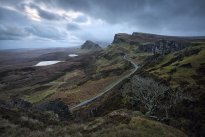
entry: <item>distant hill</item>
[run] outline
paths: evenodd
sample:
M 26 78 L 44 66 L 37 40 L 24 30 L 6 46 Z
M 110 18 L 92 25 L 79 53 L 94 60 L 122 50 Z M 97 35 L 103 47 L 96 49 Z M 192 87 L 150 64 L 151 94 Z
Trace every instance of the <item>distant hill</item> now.
M 99 45 L 89 40 L 87 40 L 81 47 L 81 49 L 86 50 L 88 50 L 97 51 L 102 49 Z

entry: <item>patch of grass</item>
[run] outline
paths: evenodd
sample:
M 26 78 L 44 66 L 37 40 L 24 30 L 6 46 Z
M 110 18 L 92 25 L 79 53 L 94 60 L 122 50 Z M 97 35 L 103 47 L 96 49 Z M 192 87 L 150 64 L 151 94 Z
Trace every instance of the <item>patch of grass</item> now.
M 134 55 L 134 54 L 138 53 L 138 46 L 134 45 L 130 45 L 126 43 L 121 43 L 117 44 L 113 44 L 106 49 L 105 52 L 106 53 L 108 53 L 113 52 L 113 53 L 117 51 L 122 51 L 120 52 L 126 53 L 130 55 Z
M 78 86 L 74 84 L 70 85 L 68 84 L 71 83 L 73 78 L 80 77 L 82 77 L 84 74 L 82 70 L 75 70 L 70 72 L 64 73 L 66 74 L 62 76 L 56 80 L 50 82 L 44 85 L 38 86 L 40 87 L 38 90 L 37 88 L 35 89 L 37 92 L 33 94 L 32 93 L 23 97 L 23 99 L 27 101 L 32 103 L 36 103 L 41 101 L 49 97 L 55 93 L 59 91 L 59 87 L 63 86 L 65 84 L 69 85 L 69 87 L 66 87 L 70 89 L 75 88 Z M 49 86 L 49 88 L 45 89 L 40 89 L 40 88 L 44 86 Z
M 45 91 L 41 91 L 39 94 L 39 92 L 34 94 L 25 96 L 23 99 L 31 103 L 36 103 L 41 101 L 49 96 L 50 96 L 55 93 L 58 92 L 54 89 L 49 89 Z
M 192 85 L 196 84 L 195 80 L 191 77 L 195 75 L 196 75 L 195 70 L 194 69 L 182 68 L 177 68 L 176 74 L 175 72 L 172 76 L 172 77 L 174 81 L 180 81 L 178 82 L 182 81 L 180 82 L 184 81 L 187 82 Z
M 153 53 L 145 52 L 139 52 L 141 53 L 136 52 L 135 53 L 129 54 L 129 57 L 133 59 L 133 61 L 135 61 L 137 63 L 141 63 L 148 57 L 153 55 Z
M 54 96 L 56 97 L 54 98 L 61 98 L 68 104 L 72 106 L 73 105 L 75 105 L 81 102 L 93 97 L 99 93 L 105 90 L 103 89 L 108 86 L 114 81 L 120 77 L 114 76 L 111 77 L 102 78 L 98 80 L 90 80 L 80 86 L 79 86 L 75 88 L 71 89 L 56 93 Z
M 183 64 L 191 63 L 193 67 L 199 67 L 201 63 L 204 63 L 205 61 L 205 49 L 203 50 L 201 50 L 197 55 L 189 56 L 191 57 L 186 57 L 181 61 L 178 63 Z
M 136 136 L 143 137 L 185 137 L 187 136 L 180 131 L 171 127 L 165 125 L 158 122 L 153 121 L 140 117 L 133 117 L 130 122 L 131 123 L 125 124 L 120 123 L 119 125 L 106 126 L 102 128 L 98 128 L 97 132 L 95 132 L 91 133 L 91 137 L 132 137 Z M 102 124 L 101 125 L 102 127 Z
M 198 81 L 197 77 L 202 77 L 204 76 L 199 76 L 197 72 L 198 68 L 202 66 L 201 65 L 205 63 L 205 50 L 204 46 L 200 46 L 202 45 L 198 46 L 188 47 L 188 48 L 181 51 L 176 51 L 178 52 L 171 53 L 165 56 L 162 61 L 159 62 L 159 63 L 152 67 L 147 69 L 146 71 L 154 75 L 155 76 L 163 79 L 170 82 L 170 84 L 174 86 L 179 84 L 183 84 L 183 83 L 190 86 L 195 85 L 197 85 L 197 81 Z M 195 53 L 196 50 L 200 51 L 197 53 Z M 188 64 L 190 66 L 185 66 Z
M 121 69 L 127 65 L 124 59 L 123 60 L 123 55 L 126 54 L 135 61 L 139 63 L 143 61 L 143 60 L 149 56 L 153 55 L 152 53 L 148 53 L 146 52 L 142 53 L 138 51 L 138 46 L 134 45 L 130 45 L 126 43 L 121 43 L 119 44 L 113 44 L 107 48 L 103 51 L 103 55 L 109 56 L 109 58 L 106 58 L 102 57 L 98 58 L 95 64 L 96 64 L 97 68 L 97 72 L 104 71 L 102 70 L 116 69 L 120 68 Z
M 106 59 L 102 57 L 98 59 L 97 60 L 95 64 L 97 68 L 96 72 L 98 73 L 98 72 L 106 70 L 112 70 L 120 68 L 123 68 L 125 65 L 125 59 L 124 61 L 123 57 L 119 56 L 117 57 L 116 57 L 111 60 Z
M 170 65 L 165 67 L 162 69 L 166 72 L 164 73 L 169 73 L 176 69 L 176 68 L 177 67 L 173 66 Z
M 111 61 L 102 57 L 98 59 L 97 58 L 96 64 L 95 62 L 96 66 L 101 67 L 109 65 L 111 62 Z
M 91 119 L 87 122 L 75 123 L 71 120 L 69 123 L 65 123 L 57 119 L 54 114 L 43 112 L 33 111 L 29 112 L 13 110 L 10 113 L 10 111 L 6 113 L 11 119 L 5 119 L 1 112 L 0 119 L 0 123 L 1 121 L 0 127 L 1 131 L 0 135 L 8 137 L 17 137 L 15 136 L 24 137 L 37 137 L 35 136 L 42 137 L 187 137 L 184 133 L 176 129 L 161 123 L 144 118 L 136 115 L 131 111 L 122 110 L 118 111 L 114 111 L 109 114 L 105 116 Z
M 81 76 L 82 75 L 82 71 L 80 70 L 73 70 L 75 71 L 68 72 L 64 75 L 58 79 L 54 81 L 57 82 L 65 82 L 72 78 L 77 76 Z
M 154 67 L 157 68 L 163 67 L 162 66 L 170 61 L 172 61 L 170 60 L 174 58 L 174 54 L 173 53 L 169 53 L 171 54 L 166 55 L 160 63 L 156 66 Z
M 164 136 L 168 137 L 172 137 L 176 136 L 179 137 L 183 137 L 187 135 L 185 135 L 180 131 L 168 126 L 158 122 L 149 120 L 147 119 L 145 119 L 141 117 L 133 117 L 130 122 L 129 124 L 130 128 L 137 132 L 140 135 L 148 137 L 166 137 Z

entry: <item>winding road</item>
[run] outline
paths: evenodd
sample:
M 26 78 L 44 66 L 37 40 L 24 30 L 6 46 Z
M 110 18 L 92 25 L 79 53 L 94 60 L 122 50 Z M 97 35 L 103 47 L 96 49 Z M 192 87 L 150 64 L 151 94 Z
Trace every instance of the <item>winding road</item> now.
M 132 60 L 127 57 L 127 54 L 126 56 L 125 54 L 124 59 L 130 62 L 134 67 L 134 69 L 128 74 L 119 79 L 113 83 L 112 83 L 103 89 L 102 92 L 95 96 L 89 99 L 82 102 L 75 106 L 71 108 L 70 109 L 70 110 L 74 110 L 74 109 L 82 107 L 95 100 L 103 95 L 109 91 L 114 87 L 124 80 L 125 79 L 126 79 L 132 75 L 138 68 L 138 65 L 133 62 Z

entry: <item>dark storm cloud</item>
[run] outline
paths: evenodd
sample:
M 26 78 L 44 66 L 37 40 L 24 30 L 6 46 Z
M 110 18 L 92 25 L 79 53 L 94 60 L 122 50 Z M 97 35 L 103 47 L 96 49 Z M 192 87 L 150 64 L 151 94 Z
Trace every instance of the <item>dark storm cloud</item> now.
M 138 31 L 143 32 L 170 35 L 205 35 L 205 0 L 0 0 L 0 41 L 0 47 L 2 42 L 6 43 L 6 40 L 17 40 L 15 41 L 30 40 L 32 44 L 36 39 L 51 40 L 60 42 L 62 39 L 72 45 L 72 41 L 77 42 L 88 39 L 96 41 L 104 41 L 111 42 L 115 33 L 123 32 L 130 33 Z M 48 43 L 44 43 L 43 44 L 48 45 Z M 8 43 L 11 44 L 11 41 Z
M 95 18 L 99 18 L 105 20 L 110 23 L 113 24 L 127 23 L 138 28 L 142 31 L 157 32 L 161 33 L 164 30 L 172 32 L 176 31 L 178 33 L 184 35 L 188 32 L 190 33 L 194 32 L 195 33 L 198 31 L 204 34 L 205 34 L 205 7 L 204 9 L 205 4 L 205 0 L 119 0 L 87 0 L 89 1 L 81 0 L 56 0 L 56 4 L 62 8 L 67 9 L 72 9 L 76 11 L 80 11 L 89 15 Z M 187 32 L 183 30 L 187 28 Z M 175 30 L 169 30 L 173 28 Z
M 21 28 L 14 26 L 4 26 L 0 25 L 0 40 L 16 40 L 21 39 L 25 37 L 29 36 L 29 33 L 22 28 Z
M 19 2 L 19 0 L 2 0 L 0 1 L 1 5 L 12 5 L 16 4 L 16 6 Z
M 56 14 L 42 9 L 38 6 L 35 4 L 29 4 L 30 7 L 36 9 L 37 10 L 40 17 L 48 20 L 57 20 L 61 18 L 60 16 Z
M 52 20 L 56 20 L 61 18 L 57 15 L 50 12 L 44 11 L 46 10 L 38 9 L 38 12 L 41 17 L 45 19 Z
M 80 11 L 78 10 L 80 9 L 82 11 L 88 11 L 91 7 L 95 5 L 95 3 L 91 4 L 93 1 L 94 0 L 35 0 L 37 3 L 52 4 L 52 5 L 66 9 L 71 9 L 69 8 L 76 10 Z
M 10 24 L 15 22 L 15 23 L 23 25 L 25 22 L 26 24 L 26 20 L 27 20 L 25 16 L 26 15 L 21 14 L 16 11 L 11 10 L 4 8 L 0 7 L 0 23 L 3 24 Z
M 27 32 L 28 32 L 33 35 L 36 36 L 49 39 L 59 40 L 63 38 L 63 37 L 59 30 L 56 29 L 51 27 L 41 26 L 32 26 L 25 28 Z
M 23 28 L 16 26 L 4 26 L 0 25 L 0 40 L 19 40 L 25 38 L 29 36 L 35 36 L 43 38 L 59 40 L 63 38 L 62 34 L 56 29 L 50 28 L 52 27 L 48 27 L 32 26 Z
M 198 16 L 203 15 L 204 17 L 205 11 L 205 1 L 203 0 L 119 0 L 91 0 L 87 1 L 83 0 L 56 0 L 57 4 L 62 7 L 66 9 L 70 8 L 78 11 L 82 11 L 97 16 L 106 18 L 109 20 L 123 20 L 125 15 L 128 18 L 149 13 L 149 15 L 153 16 L 154 15 L 158 15 L 159 17 L 174 15 L 174 16 L 183 15 L 194 15 Z

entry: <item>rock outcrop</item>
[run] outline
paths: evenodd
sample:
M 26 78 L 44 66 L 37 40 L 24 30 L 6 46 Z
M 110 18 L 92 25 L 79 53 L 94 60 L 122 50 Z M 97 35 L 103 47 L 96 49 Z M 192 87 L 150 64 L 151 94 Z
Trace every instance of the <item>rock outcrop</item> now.
M 116 34 L 112 43 L 115 44 L 120 44 L 125 43 L 130 45 L 139 46 L 139 51 L 144 52 L 153 52 L 154 54 L 158 54 L 163 55 L 172 52 L 180 50 L 185 48 L 185 47 L 191 38 L 191 37 L 187 39 L 186 37 L 167 36 L 161 35 L 151 34 L 145 33 L 141 33 L 135 32 L 131 35 L 124 33 L 122 33 Z
M 152 42 L 150 43 L 144 43 L 139 45 L 139 50 L 143 52 L 153 52 L 154 54 L 158 54 L 162 55 L 177 51 L 184 49 L 186 47 L 184 42 L 177 41 L 167 40 L 160 40 L 158 41 L 157 41 L 153 43 Z
M 102 49 L 99 45 L 89 40 L 87 40 L 81 47 L 81 49 L 86 50 L 98 51 Z
M 134 32 L 132 35 L 124 33 L 120 33 L 115 35 L 113 42 L 113 44 L 126 43 L 132 45 L 137 45 L 141 43 L 154 42 L 164 39 L 169 40 L 171 40 L 182 39 L 178 37 L 167 36 L 152 34 L 144 33 Z
M 195 41 L 193 42 L 201 41 L 205 41 L 204 38 L 205 37 L 185 37 L 173 36 L 169 36 L 153 34 L 137 32 L 133 32 L 132 34 L 121 33 L 115 34 L 114 39 L 112 43 L 114 44 L 125 43 L 132 45 L 136 45 L 144 43 L 150 42 L 154 43 L 161 40 L 176 41 L 186 42 L 190 42 Z
M 67 120 L 71 119 L 71 113 L 67 105 L 61 101 L 59 100 L 53 100 L 55 101 L 51 101 L 43 103 L 37 106 L 36 107 L 41 110 L 46 111 L 51 111 L 58 115 L 61 120 Z
M 125 43 L 129 43 L 133 40 L 131 40 L 131 35 L 124 33 L 117 33 L 119 34 L 115 34 L 114 39 L 112 43 L 114 44 Z

